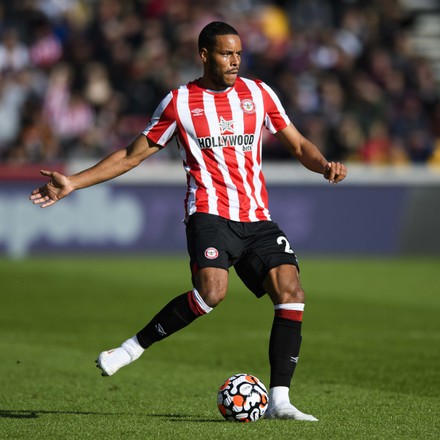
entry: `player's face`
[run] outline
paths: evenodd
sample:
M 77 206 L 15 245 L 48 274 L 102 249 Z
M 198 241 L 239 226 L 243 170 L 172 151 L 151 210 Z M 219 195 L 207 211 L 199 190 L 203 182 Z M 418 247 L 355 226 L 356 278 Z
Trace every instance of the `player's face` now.
M 241 61 L 242 46 L 240 38 L 236 35 L 221 35 L 216 37 L 217 43 L 212 52 L 202 48 L 201 56 L 204 63 L 204 74 L 203 78 L 205 87 L 215 90 L 221 90 L 234 85 L 237 77 Z

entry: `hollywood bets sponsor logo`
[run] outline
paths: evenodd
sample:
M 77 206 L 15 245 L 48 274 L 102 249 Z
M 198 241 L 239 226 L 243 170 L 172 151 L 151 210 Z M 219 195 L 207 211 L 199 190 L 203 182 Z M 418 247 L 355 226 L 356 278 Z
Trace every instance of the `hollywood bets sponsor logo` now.
M 232 135 L 225 135 L 206 137 L 202 137 L 198 138 L 199 145 L 200 149 L 222 148 L 229 147 L 239 147 L 243 149 L 243 151 L 247 151 L 251 150 L 254 142 L 254 134 L 234 134 Z
M 219 123 L 220 135 L 216 136 L 199 137 L 198 140 L 200 149 L 224 148 L 227 147 L 241 148 L 244 152 L 252 150 L 255 134 L 235 134 L 234 120 L 227 120 L 220 116 Z
M 213 247 L 208 247 L 205 251 L 205 257 L 212 260 L 217 258 L 219 254 L 217 249 Z

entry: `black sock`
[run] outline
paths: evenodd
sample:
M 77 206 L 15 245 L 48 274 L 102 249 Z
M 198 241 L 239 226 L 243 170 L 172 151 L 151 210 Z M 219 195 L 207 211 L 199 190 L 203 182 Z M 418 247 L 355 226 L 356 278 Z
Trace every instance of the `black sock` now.
M 301 332 L 302 322 L 296 321 L 275 316 L 272 327 L 269 345 L 269 357 L 271 369 L 270 387 L 281 386 L 290 387 L 291 380 L 297 363 L 302 339 Z
M 193 292 L 189 292 L 178 296 L 172 300 L 136 335 L 140 345 L 145 349 L 154 343 L 163 339 L 180 330 L 188 325 L 198 317 L 201 316 L 201 313 L 197 313 L 195 309 L 190 307 L 189 296 Z

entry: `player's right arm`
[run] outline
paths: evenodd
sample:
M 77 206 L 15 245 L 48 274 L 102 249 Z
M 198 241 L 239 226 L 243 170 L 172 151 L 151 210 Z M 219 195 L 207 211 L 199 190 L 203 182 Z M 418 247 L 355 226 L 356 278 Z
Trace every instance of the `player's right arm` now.
M 34 204 L 37 204 L 44 208 L 52 205 L 76 190 L 84 188 L 101 183 L 119 176 L 136 167 L 144 160 L 161 149 L 159 145 L 152 143 L 145 135 L 140 134 L 135 140 L 126 147 L 116 151 L 108 156 L 92 167 L 70 176 L 66 176 L 60 173 L 56 172 L 42 170 L 41 174 L 50 178 L 50 181 L 43 186 L 32 191 L 30 199 Z

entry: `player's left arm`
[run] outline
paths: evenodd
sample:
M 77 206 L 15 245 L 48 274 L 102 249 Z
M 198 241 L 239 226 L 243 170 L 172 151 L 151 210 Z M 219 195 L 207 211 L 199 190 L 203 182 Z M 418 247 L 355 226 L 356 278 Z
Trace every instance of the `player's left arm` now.
M 290 124 L 283 129 L 274 134 L 276 137 L 299 162 L 304 166 L 310 170 L 322 174 L 331 183 L 337 183 L 344 179 L 348 173 L 345 165 L 339 162 L 329 162 L 326 159 L 315 145 L 303 136 L 291 122 Z

